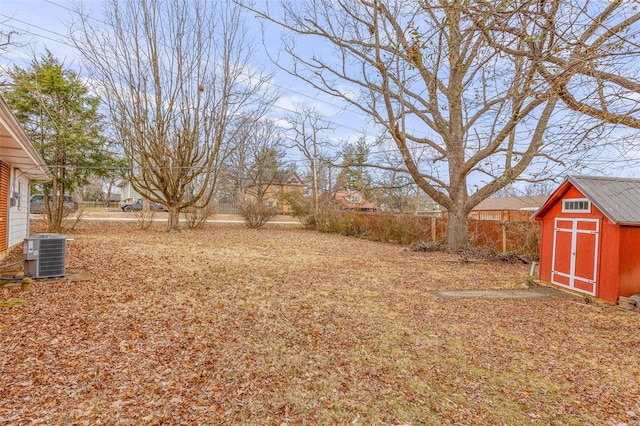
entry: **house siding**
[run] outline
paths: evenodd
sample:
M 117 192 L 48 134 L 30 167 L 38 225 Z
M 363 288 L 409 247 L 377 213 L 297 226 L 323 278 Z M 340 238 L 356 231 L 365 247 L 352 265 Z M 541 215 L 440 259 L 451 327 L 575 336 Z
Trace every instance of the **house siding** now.
M 9 216 L 8 214 L 9 204 L 8 198 L 10 174 L 10 168 L 7 163 L 0 161 L 0 252 L 5 254 L 8 249 L 7 229 Z
M 8 235 L 8 243 L 10 248 L 18 244 L 22 243 L 29 233 L 29 181 L 27 177 L 21 175 L 17 169 L 12 169 L 12 179 L 10 188 L 12 196 L 16 197 L 16 202 L 15 206 L 9 208 L 9 215 L 10 217 Z
M 613 302 L 617 301 L 619 289 L 619 269 L 621 265 L 619 256 L 620 240 L 620 228 L 614 224 L 606 217 L 602 219 L 602 225 L 600 235 L 599 260 L 598 269 L 599 272 L 597 280 L 597 292 L 596 297 L 601 299 L 608 300 Z M 593 210 L 598 210 L 594 205 Z
M 640 247 L 640 227 L 620 226 L 620 233 L 619 256 L 620 261 L 619 274 L 619 296 L 629 297 L 640 292 L 640 251 L 636 248 Z
M 127 203 L 134 202 L 139 199 L 143 199 L 143 197 L 136 191 L 132 187 L 131 183 L 127 182 L 121 186 L 121 196 L 120 203 Z
M 270 183 L 266 184 L 260 184 L 260 188 L 256 189 L 258 185 L 253 185 L 245 190 L 244 196 L 246 201 L 257 201 L 259 191 L 263 191 L 262 196 L 262 203 L 269 208 L 275 208 L 279 214 L 287 215 L 288 214 L 292 214 L 293 209 L 289 203 L 284 197 L 286 195 L 302 195 L 303 188 L 303 184 L 291 184 Z

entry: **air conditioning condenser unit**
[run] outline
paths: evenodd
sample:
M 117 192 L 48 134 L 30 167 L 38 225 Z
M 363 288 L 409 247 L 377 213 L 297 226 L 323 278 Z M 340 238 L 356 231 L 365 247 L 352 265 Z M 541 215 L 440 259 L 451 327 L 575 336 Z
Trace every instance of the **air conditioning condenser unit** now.
M 65 275 L 66 245 L 66 239 L 63 235 L 43 233 L 44 234 L 35 234 L 25 239 L 23 244 L 24 264 L 24 277 L 41 278 L 61 277 Z

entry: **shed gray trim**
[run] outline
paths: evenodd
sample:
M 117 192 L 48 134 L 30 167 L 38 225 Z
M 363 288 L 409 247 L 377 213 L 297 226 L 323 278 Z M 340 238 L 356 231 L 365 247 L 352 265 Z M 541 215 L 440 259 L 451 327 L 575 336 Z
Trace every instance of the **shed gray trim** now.
M 588 176 L 570 176 L 566 179 L 573 185 L 590 201 L 615 224 L 640 225 L 640 179 L 632 178 L 600 177 Z

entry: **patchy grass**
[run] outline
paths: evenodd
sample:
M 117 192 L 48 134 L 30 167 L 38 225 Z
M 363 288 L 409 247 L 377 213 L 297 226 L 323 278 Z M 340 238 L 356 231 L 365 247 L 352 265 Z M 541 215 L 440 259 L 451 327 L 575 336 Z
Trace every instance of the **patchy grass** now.
M 0 308 L 11 308 L 19 306 L 23 304 L 24 302 L 23 300 L 16 298 L 11 298 L 13 299 L 1 300 L 0 301 Z
M 596 303 L 588 305 L 568 300 L 534 300 L 440 299 L 426 293 L 430 290 L 520 288 L 527 278 L 528 266 L 507 264 L 459 263 L 456 256 L 439 253 L 416 253 L 391 245 L 300 230 L 280 229 L 252 230 L 241 227 L 217 227 L 167 234 L 162 223 L 142 232 L 133 224 L 83 224 L 68 243 L 68 268 L 89 269 L 93 278 L 85 282 L 33 282 L 27 301 L 16 309 L 0 310 L 0 341 L 4 352 L 0 360 L 0 423 L 23 424 L 270 424 L 552 424 L 563 425 L 640 423 L 640 377 L 637 366 L 640 349 L 640 315 Z

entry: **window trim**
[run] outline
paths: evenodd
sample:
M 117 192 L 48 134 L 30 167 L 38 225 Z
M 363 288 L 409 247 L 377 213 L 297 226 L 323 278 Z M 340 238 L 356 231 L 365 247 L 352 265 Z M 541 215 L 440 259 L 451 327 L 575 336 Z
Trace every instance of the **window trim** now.
M 567 199 L 562 199 L 562 213 L 591 213 L 591 201 L 585 198 L 569 198 Z M 583 209 L 577 208 L 571 208 L 567 206 L 567 203 L 576 203 L 579 202 L 587 202 L 587 207 Z

